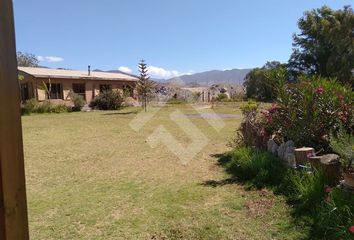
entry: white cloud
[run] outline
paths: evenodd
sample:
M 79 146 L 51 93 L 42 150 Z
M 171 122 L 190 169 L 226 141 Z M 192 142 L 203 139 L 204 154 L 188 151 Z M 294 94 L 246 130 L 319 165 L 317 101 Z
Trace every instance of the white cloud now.
M 51 63 L 54 62 L 60 62 L 65 60 L 61 57 L 53 56 L 37 56 L 37 59 L 41 62 L 47 62 Z
M 40 62 L 45 61 L 45 58 L 42 56 L 37 56 L 38 61 L 42 61 Z
M 118 68 L 119 71 L 130 74 L 132 73 L 132 71 L 129 67 L 123 66 L 122 66 Z
M 174 70 L 167 70 L 163 68 L 154 66 L 148 66 L 148 74 L 153 77 L 160 78 L 170 78 L 175 77 L 180 75 L 180 73 L 178 71 Z
M 184 73 L 180 74 L 183 75 L 190 75 L 194 74 L 194 71 L 191 70 L 191 71 Z
M 183 75 L 189 75 L 193 74 L 193 71 L 185 72 L 187 73 L 182 73 L 176 70 L 167 70 L 161 67 L 153 66 L 148 66 L 148 74 L 152 77 L 157 78 L 161 78 L 166 79 L 176 77 Z

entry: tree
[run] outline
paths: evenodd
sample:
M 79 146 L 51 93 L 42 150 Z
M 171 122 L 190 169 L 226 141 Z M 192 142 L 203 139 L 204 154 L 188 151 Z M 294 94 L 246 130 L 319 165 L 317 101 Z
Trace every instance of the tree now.
M 17 60 L 18 66 L 27 67 L 38 67 L 39 61 L 35 55 L 30 53 L 17 52 Z
M 155 87 L 155 82 L 150 80 L 150 78 L 148 74 L 148 69 L 146 64 L 144 60 L 141 60 L 140 64 L 139 62 L 139 70 L 140 74 L 139 79 L 137 85 L 137 90 L 140 98 L 142 102 L 142 105 L 146 113 L 147 108 L 147 104 L 149 99 L 152 95 L 154 91 Z
M 320 8 L 305 12 L 304 16 L 298 21 L 298 26 L 301 32 L 300 34 L 294 34 L 293 39 L 293 43 L 294 49 L 289 61 L 290 70 L 296 75 L 303 74 L 313 74 L 320 75 L 324 77 L 335 77 L 343 83 L 349 83 L 353 86 L 354 78 L 353 80 L 354 58 L 354 17 L 353 10 L 350 6 L 346 6 L 341 10 L 336 11 L 326 6 Z
M 280 69 L 286 71 L 286 66 L 276 61 L 268 62 L 261 68 L 256 68 L 252 70 L 246 75 L 244 83 L 244 87 L 246 88 L 246 98 L 253 98 L 259 101 L 271 101 L 275 99 L 276 95 L 275 86 L 276 88 L 276 82 L 274 77 L 268 77 L 275 74 L 271 73 L 277 71 Z

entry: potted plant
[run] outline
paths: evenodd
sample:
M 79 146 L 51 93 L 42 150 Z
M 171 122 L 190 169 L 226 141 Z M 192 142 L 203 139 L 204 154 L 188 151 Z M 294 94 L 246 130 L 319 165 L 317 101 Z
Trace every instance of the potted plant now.
M 340 160 L 343 172 L 342 174 L 343 176 L 345 185 L 346 185 L 351 188 L 354 188 L 354 138 L 353 134 L 349 134 L 341 127 L 338 132 L 334 135 L 335 134 L 331 134 L 330 142 L 330 146 L 334 152 L 335 151 L 340 157 Z

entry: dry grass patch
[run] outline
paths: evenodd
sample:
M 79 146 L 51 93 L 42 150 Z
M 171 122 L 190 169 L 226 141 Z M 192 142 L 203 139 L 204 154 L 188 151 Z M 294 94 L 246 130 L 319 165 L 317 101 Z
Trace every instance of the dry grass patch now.
M 31 239 L 224 239 L 295 239 L 300 235 L 292 225 L 288 210 L 282 199 L 273 201 L 274 205 L 262 219 L 249 217 L 249 210 L 244 206 L 247 202 L 262 198 L 257 192 L 245 191 L 242 186 L 231 183 L 215 188 L 201 184 L 209 180 L 219 181 L 225 178 L 223 170 L 215 166 L 216 160 L 213 156 L 227 151 L 226 143 L 233 135 L 240 120 L 231 118 L 224 119 L 225 127 L 218 133 L 204 119 L 195 117 L 190 119 L 210 140 L 207 146 L 191 161 L 186 166 L 163 145 L 152 149 L 145 139 L 161 124 L 179 140 L 188 144 L 189 138 L 168 116 L 177 108 L 184 113 L 195 114 L 195 110 L 189 106 L 164 107 L 155 117 L 137 133 L 128 126 L 140 109 L 128 108 L 119 111 L 82 113 L 33 115 L 23 117 L 23 125 L 26 167 L 30 228 Z M 239 109 L 231 106 L 221 106 L 214 109 L 217 113 L 230 114 L 240 114 Z M 266 198 L 277 199 L 273 195 Z

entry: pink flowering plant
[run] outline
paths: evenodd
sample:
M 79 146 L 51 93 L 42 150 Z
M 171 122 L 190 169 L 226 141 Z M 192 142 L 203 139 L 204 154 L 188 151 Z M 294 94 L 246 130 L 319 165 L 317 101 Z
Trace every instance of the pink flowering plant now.
M 281 81 L 277 89 L 277 94 L 278 98 L 271 108 L 262 112 L 266 131 L 281 141 L 293 140 L 297 146 L 311 146 L 317 149 L 329 150 L 329 136 L 331 132 L 336 132 L 342 125 L 347 132 L 353 132 L 354 126 L 353 93 L 351 87 L 342 85 L 335 80 L 317 77 L 302 77 L 298 83 L 286 84 L 285 80 Z

